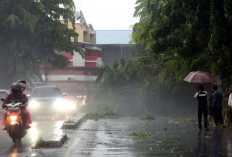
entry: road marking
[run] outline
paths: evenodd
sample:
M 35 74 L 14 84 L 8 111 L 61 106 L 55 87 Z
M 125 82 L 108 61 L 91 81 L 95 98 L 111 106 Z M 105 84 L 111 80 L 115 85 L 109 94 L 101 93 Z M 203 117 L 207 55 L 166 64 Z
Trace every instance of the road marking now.
M 77 144 L 79 143 L 80 139 L 78 139 L 80 138 L 76 139 L 72 142 L 68 148 L 68 149 L 65 154 L 65 157 L 70 157 L 71 155 L 72 150 L 75 149 L 76 149 Z

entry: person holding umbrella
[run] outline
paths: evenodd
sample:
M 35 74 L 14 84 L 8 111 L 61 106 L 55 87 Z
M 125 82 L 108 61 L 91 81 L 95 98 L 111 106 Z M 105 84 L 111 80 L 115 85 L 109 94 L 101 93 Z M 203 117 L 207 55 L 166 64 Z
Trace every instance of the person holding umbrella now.
M 204 126 L 205 130 L 208 130 L 207 125 L 208 108 L 207 103 L 208 103 L 207 98 L 207 92 L 204 91 L 204 86 L 199 84 L 198 91 L 195 95 L 195 99 L 196 97 L 198 101 L 198 121 L 199 129 L 202 130 L 201 121 L 202 113 L 204 116 Z M 212 83 L 216 80 L 215 79 L 210 73 L 202 71 L 192 71 L 194 72 L 190 72 L 184 79 L 184 81 L 191 83 L 200 83 L 198 84 Z M 213 107 L 214 106 L 210 107 L 210 113 L 209 120 L 213 113 Z
M 204 91 L 204 87 L 203 85 L 199 85 L 198 90 L 198 91 L 195 95 L 194 97 L 197 98 L 198 102 L 198 124 L 199 130 L 202 130 L 202 126 L 201 122 L 202 118 L 202 114 L 203 114 L 204 120 L 204 130 L 208 130 L 207 124 L 208 108 L 207 103 L 208 105 L 207 97 L 207 93 L 208 92 Z

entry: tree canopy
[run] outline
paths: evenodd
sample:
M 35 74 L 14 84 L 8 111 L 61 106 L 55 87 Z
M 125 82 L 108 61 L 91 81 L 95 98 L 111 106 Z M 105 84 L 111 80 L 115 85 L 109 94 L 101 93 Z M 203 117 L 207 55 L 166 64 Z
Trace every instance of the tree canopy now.
M 44 63 L 53 65 L 54 66 L 64 67 L 68 64 L 68 60 L 56 52 L 65 51 L 68 53 L 79 50 L 77 38 L 78 34 L 72 29 L 68 29 L 67 22 L 70 21 L 74 24 L 75 20 L 74 14 L 75 10 L 75 6 L 73 0 L 58 1 L 50 0 L 11 0 L 0 0 L 0 5 L 0 68 L 1 82 L 7 85 L 18 78 L 25 78 L 29 79 L 40 76 L 39 70 L 39 66 Z M 66 22 L 63 24 L 59 21 L 62 19 Z
M 182 81 L 184 77 L 191 71 L 200 70 L 210 72 L 219 77 L 223 86 L 229 86 L 231 83 L 232 72 L 231 74 L 232 53 L 231 48 L 232 44 L 231 31 L 231 1 L 223 0 L 220 1 L 216 0 L 184 0 L 180 1 L 176 0 L 138 0 L 135 15 L 140 17 L 140 22 L 134 26 L 133 39 L 136 44 L 144 44 L 148 50 L 150 50 L 163 66 L 159 75 L 160 81 L 169 81 L 174 79 L 177 81 Z
M 195 91 L 196 85 L 184 83 L 183 79 L 189 72 L 198 70 L 212 73 L 215 77 L 219 78 L 223 89 L 229 88 L 232 82 L 232 23 L 232 2 L 229 0 L 141 0 L 137 0 L 136 10 L 134 16 L 140 17 L 140 21 L 133 26 L 133 41 L 135 44 L 135 52 L 138 54 L 131 60 L 125 60 L 115 63 L 113 67 L 105 66 L 99 78 L 102 82 L 100 85 L 100 96 L 110 98 L 116 101 L 110 101 L 109 103 L 121 101 L 129 106 L 133 103 L 136 107 L 139 104 L 148 105 L 154 109 L 154 106 L 159 106 L 158 109 L 165 108 L 165 104 L 170 103 L 169 108 L 175 104 L 183 109 L 187 104 L 191 104 L 193 99 L 192 95 Z M 129 101 L 131 97 L 136 101 Z M 126 89 L 126 92 L 122 92 Z

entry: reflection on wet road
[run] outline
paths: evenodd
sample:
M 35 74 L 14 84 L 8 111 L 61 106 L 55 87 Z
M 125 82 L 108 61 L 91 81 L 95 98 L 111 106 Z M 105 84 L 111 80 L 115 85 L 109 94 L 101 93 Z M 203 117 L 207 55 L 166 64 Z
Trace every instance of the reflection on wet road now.
M 90 157 L 88 156 L 97 157 L 112 157 L 116 156 L 129 157 L 177 157 L 175 156 L 190 157 L 196 156 L 205 157 L 218 157 L 222 156 L 229 157 L 231 156 L 231 148 L 227 147 L 231 145 L 232 137 L 232 131 L 230 128 L 222 129 L 215 129 L 211 127 L 211 131 L 199 131 L 195 120 L 185 118 L 181 119 L 167 118 L 161 117 L 154 120 L 142 120 L 136 117 L 131 117 L 127 118 L 94 120 L 88 120 L 81 125 L 76 131 L 70 132 L 64 131 L 68 134 L 69 140 L 62 148 L 56 149 L 44 149 L 40 150 L 40 153 L 33 152 L 39 157 L 45 156 L 54 157 Z
M 211 127 L 211 131 L 199 131 L 195 120 L 184 118 L 181 119 L 173 118 L 158 117 L 154 120 L 142 120 L 137 117 L 129 117 L 127 118 L 94 120 L 87 120 L 76 130 L 63 130 L 59 129 L 62 124 L 62 121 L 50 121 L 46 120 L 33 123 L 32 127 L 25 138 L 23 140 L 21 146 L 13 147 L 11 140 L 2 130 L 0 134 L 4 142 L 0 143 L 0 156 L 8 156 L 12 157 L 17 156 L 31 156 L 42 157 L 46 156 L 53 157 L 90 157 L 111 157 L 115 156 L 130 157 L 177 157 L 175 156 L 190 157 L 194 156 L 203 157 L 219 157 L 221 156 L 230 157 L 232 153 L 231 149 L 232 141 L 232 129 L 228 128 L 224 129 L 219 128 L 215 129 Z M 30 148 L 34 142 L 40 138 L 42 133 L 44 138 L 49 133 L 50 138 L 56 139 L 60 134 L 65 133 L 69 136 L 68 141 L 64 144 L 62 148 L 54 149 L 43 149 L 35 150 Z
M 58 120 L 58 121 L 53 117 L 41 117 L 43 118 L 38 117 L 31 125 L 31 127 L 28 131 L 27 135 L 22 139 L 22 143 L 15 146 L 12 141 L 8 134 L 4 131 L 2 130 L 3 126 L 0 126 L 0 136 L 1 140 L 0 145 L 0 156 L 18 157 L 21 154 L 31 151 L 32 147 L 35 143 L 36 141 L 42 137 L 46 140 L 46 138 L 49 139 L 54 139 L 54 140 L 63 134 L 62 129 L 60 129 L 63 123 L 63 120 Z M 0 112 L 0 119 L 2 119 L 2 112 Z
M 63 121 L 36 121 L 38 122 L 33 122 L 31 129 L 28 130 L 28 133 L 26 137 L 24 138 L 29 138 L 32 144 L 33 144 L 42 137 L 44 138 L 42 139 L 48 139 L 55 140 L 60 136 L 63 134 L 62 129 L 60 129 L 63 123 Z

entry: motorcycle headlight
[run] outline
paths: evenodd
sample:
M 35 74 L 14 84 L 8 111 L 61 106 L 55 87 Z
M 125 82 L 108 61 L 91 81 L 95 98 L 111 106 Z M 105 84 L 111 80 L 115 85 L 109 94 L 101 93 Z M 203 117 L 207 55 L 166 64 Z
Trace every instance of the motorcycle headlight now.
M 10 120 L 12 121 L 16 121 L 17 117 L 18 116 L 10 116 Z
M 37 108 L 39 106 L 39 102 L 38 102 L 34 100 L 33 100 L 29 102 L 29 108 Z

